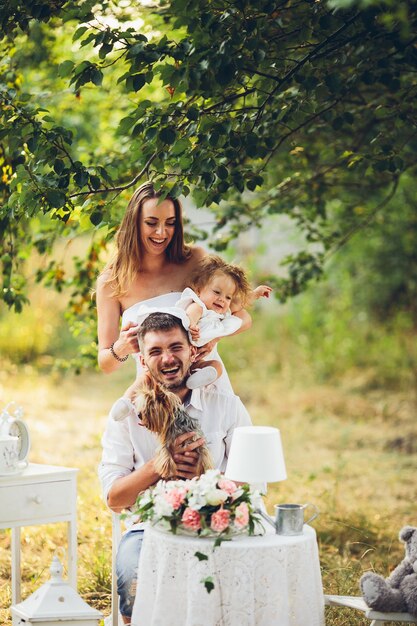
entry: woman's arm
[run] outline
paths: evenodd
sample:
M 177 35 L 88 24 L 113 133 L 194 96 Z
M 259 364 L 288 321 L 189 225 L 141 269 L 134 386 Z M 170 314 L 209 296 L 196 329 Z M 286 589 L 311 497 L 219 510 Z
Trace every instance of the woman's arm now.
M 116 358 L 112 353 L 110 348 L 113 347 L 113 351 L 120 359 L 132 353 L 138 352 L 137 334 L 137 325 L 130 322 L 120 330 L 120 323 L 121 309 L 119 301 L 113 296 L 110 285 L 106 281 L 107 277 L 105 273 L 98 278 L 96 296 L 98 324 L 98 363 L 101 370 L 107 373 L 117 370 L 123 363 Z

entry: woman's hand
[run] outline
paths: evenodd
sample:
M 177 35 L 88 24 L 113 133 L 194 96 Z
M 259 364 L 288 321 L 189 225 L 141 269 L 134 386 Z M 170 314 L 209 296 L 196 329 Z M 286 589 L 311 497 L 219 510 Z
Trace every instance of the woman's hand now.
M 199 347 L 197 351 L 197 359 L 195 360 L 199 360 L 203 359 L 209 355 L 212 351 L 220 339 L 221 338 L 215 338 L 203 346 Z
M 123 357 L 129 354 L 135 353 L 139 352 L 139 348 L 137 336 L 138 324 L 130 321 L 122 327 L 120 332 L 119 337 L 114 343 L 113 348 L 118 356 Z

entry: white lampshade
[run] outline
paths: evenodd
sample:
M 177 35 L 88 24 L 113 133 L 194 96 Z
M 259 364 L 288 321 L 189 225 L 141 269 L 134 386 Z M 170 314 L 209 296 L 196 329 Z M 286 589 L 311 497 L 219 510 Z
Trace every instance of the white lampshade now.
M 243 427 L 237 427 L 234 431 L 225 474 L 227 478 L 241 482 L 260 483 L 281 481 L 287 478 L 284 458 L 281 441 L 280 432 L 277 428 L 261 426 L 247 426 Z

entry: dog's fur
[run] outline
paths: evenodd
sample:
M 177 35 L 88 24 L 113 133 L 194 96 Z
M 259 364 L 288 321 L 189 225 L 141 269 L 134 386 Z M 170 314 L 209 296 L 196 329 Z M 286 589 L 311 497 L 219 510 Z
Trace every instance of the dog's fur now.
M 185 410 L 179 397 L 157 383 L 148 381 L 141 388 L 136 397 L 135 406 L 143 425 L 151 431 L 157 434 L 160 440 L 160 444 L 156 453 L 154 464 L 156 472 L 164 479 L 171 479 L 177 476 L 177 465 L 173 458 L 173 449 L 175 440 L 179 435 L 190 432 L 195 432 L 196 434 L 192 441 L 204 436 L 196 419 L 192 418 Z M 201 474 L 214 467 L 208 448 L 204 444 L 195 450 L 198 454 L 197 473 Z M 189 438 L 184 445 L 191 443 Z

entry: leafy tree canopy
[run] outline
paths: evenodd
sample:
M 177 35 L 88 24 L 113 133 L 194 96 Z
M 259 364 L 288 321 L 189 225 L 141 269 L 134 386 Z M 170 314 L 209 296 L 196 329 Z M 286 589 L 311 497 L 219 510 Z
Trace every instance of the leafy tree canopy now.
M 72 284 L 72 308 L 77 315 L 91 306 L 89 293 L 103 251 L 112 238 L 126 202 L 136 185 L 149 178 L 175 196 L 191 194 L 197 205 L 210 207 L 216 218 L 214 247 L 221 251 L 242 230 L 263 222 L 269 214 L 288 214 L 305 234 L 305 248 L 287 259 L 287 278 L 272 277 L 281 300 L 299 291 L 307 282 L 321 274 L 325 259 L 390 203 L 406 171 L 411 178 L 416 169 L 417 89 L 417 3 L 390 0 L 158 0 L 140 3 L 127 0 L 86 0 L 76 3 L 57 0 L 4 0 L 0 2 L 1 40 L 0 84 L 1 250 L 4 301 L 18 312 L 26 300 L 24 263 L 33 248 L 43 255 L 50 252 L 56 237 L 93 233 L 87 258 L 76 259 L 75 272 L 70 278 L 56 260 L 39 270 L 36 278 L 59 289 Z

